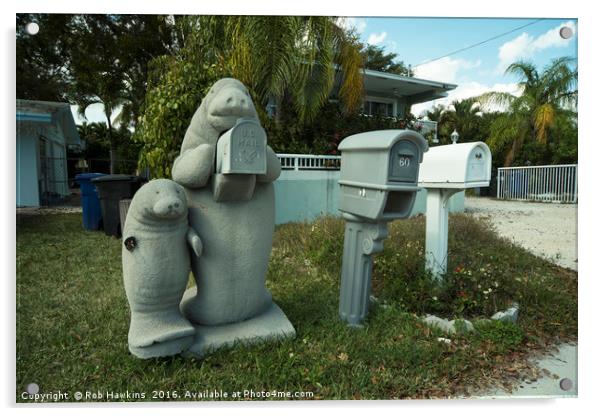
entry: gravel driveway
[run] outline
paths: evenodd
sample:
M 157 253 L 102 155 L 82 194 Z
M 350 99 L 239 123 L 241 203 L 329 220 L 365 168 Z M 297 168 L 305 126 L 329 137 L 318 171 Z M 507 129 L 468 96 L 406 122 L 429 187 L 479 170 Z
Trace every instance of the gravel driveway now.
M 495 227 L 499 234 L 510 239 L 538 256 L 543 257 L 563 267 L 577 271 L 577 204 L 563 204 L 508 201 L 485 198 L 465 197 L 465 212 L 480 217 L 487 217 Z
M 465 202 L 465 212 L 480 217 L 487 217 L 495 227 L 497 232 L 537 255 L 564 267 L 577 271 L 577 205 L 528 202 L 507 201 L 485 198 L 466 197 Z M 533 383 L 523 382 L 514 389 L 509 397 L 573 397 L 577 395 L 577 344 L 563 344 L 558 346 L 557 352 L 536 360 L 538 366 L 546 370 L 552 376 L 545 376 Z M 481 397 L 486 398 L 509 396 L 502 390 L 495 390 Z M 565 391 L 558 382 L 563 379 L 570 380 L 572 387 Z

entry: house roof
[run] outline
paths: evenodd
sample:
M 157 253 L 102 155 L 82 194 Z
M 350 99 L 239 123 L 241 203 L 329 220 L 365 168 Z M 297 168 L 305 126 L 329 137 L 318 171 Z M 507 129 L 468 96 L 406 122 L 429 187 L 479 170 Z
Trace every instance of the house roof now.
M 364 72 L 364 87 L 366 91 L 373 92 L 394 97 L 405 97 L 410 105 L 429 101 L 447 96 L 447 92 L 454 89 L 458 86 L 453 84 L 427 80 L 366 69 Z
M 71 106 L 67 103 L 29 100 L 16 99 L 16 118 L 17 122 L 30 122 L 46 124 L 59 124 L 64 134 L 66 144 L 71 145 L 81 145 L 81 141 L 70 107 Z

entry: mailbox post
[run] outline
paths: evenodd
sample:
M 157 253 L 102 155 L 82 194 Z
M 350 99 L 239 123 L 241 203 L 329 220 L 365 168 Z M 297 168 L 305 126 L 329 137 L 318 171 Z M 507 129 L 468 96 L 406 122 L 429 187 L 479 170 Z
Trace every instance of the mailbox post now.
M 420 170 L 418 185 L 427 189 L 426 220 L 426 238 L 425 242 L 426 270 L 430 271 L 433 277 L 439 281 L 447 271 L 449 199 L 456 193 L 471 188 L 489 186 L 491 174 L 491 151 L 484 142 L 473 142 L 468 143 L 445 145 L 431 148 L 425 157 Z
M 368 314 L 372 271 L 372 255 L 383 250 L 383 241 L 388 235 L 387 223 L 397 218 L 407 218 L 411 213 L 419 187 L 417 185 L 419 166 L 428 147 L 427 141 L 417 132 L 406 130 L 381 130 L 353 135 L 343 140 L 339 146 L 342 157 L 341 163 L 340 196 L 339 208 L 346 222 L 340 293 L 339 312 L 340 318 L 352 326 L 359 326 Z

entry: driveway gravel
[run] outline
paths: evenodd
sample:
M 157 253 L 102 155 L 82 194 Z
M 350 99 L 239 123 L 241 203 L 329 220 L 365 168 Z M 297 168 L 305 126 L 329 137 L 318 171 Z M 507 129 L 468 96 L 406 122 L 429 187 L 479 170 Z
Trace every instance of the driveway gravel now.
M 465 197 L 465 212 L 475 216 L 488 218 L 498 233 L 535 254 L 551 261 L 560 266 L 577 271 L 578 262 L 577 247 L 577 204 L 561 204 L 534 202 L 528 202 L 506 201 L 487 198 Z

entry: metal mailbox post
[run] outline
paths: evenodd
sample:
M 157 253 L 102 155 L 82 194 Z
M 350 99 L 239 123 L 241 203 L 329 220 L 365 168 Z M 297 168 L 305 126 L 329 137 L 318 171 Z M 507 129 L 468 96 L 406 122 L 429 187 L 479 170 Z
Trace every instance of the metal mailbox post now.
M 420 171 L 418 185 L 427 189 L 426 224 L 426 238 L 425 245 L 426 269 L 430 271 L 435 279 L 440 279 L 447 269 L 449 199 L 456 193 L 471 188 L 489 186 L 491 175 L 491 151 L 484 142 L 472 142 L 459 144 L 444 145 L 431 148 L 424 158 Z
M 419 188 L 417 184 L 419 167 L 428 148 L 428 143 L 420 133 L 407 130 L 382 130 L 357 134 L 346 138 L 338 145 L 341 152 L 341 174 L 339 184 L 341 188 L 339 206 L 346 221 L 339 308 L 339 317 L 352 326 L 359 326 L 368 314 L 372 271 L 372 255 L 383 250 L 383 241 L 388 235 L 387 223 L 395 219 L 406 218 L 410 215 Z

